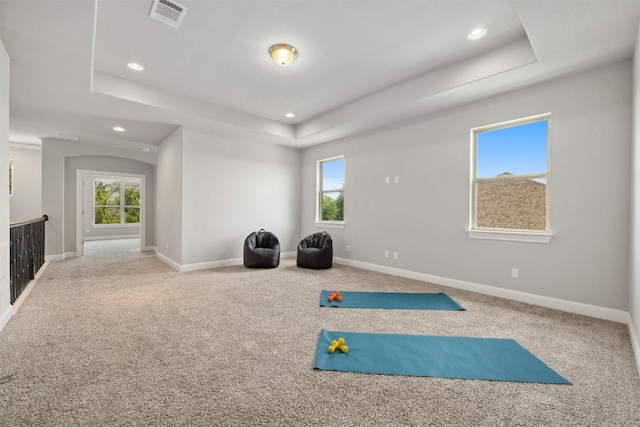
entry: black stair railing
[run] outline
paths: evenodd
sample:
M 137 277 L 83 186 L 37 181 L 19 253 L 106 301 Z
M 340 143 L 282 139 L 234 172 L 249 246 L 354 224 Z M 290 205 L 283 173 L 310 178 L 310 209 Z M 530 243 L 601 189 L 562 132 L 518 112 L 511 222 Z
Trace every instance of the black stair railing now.
M 42 217 L 13 223 L 10 224 L 10 290 L 11 304 L 14 304 L 21 294 L 35 277 L 38 271 L 44 263 L 45 239 L 45 223 L 48 219 L 47 214 Z

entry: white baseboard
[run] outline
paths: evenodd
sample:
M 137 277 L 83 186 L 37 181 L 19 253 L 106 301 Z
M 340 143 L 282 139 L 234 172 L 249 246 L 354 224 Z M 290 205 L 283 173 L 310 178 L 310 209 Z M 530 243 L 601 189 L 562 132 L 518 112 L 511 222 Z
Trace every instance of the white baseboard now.
M 13 315 L 13 310 L 11 305 L 9 305 L 6 309 L 0 316 L 0 331 L 2 331 Z
M 629 315 L 628 322 L 628 326 L 629 334 L 636 363 L 637 369 L 640 374 L 640 343 L 639 338 L 634 328 L 634 326 L 630 316 Z
M 296 258 L 297 256 L 297 251 L 291 251 L 289 252 L 285 252 L 281 253 L 281 258 Z
M 243 265 L 243 258 L 239 258 L 222 260 L 204 262 L 200 263 L 186 264 L 182 265 L 177 263 L 164 255 L 156 252 L 156 256 L 171 266 L 171 267 L 180 272 L 184 272 L 202 270 L 211 269 L 230 266 Z M 292 251 L 290 252 L 285 252 L 281 253 L 281 258 L 290 258 L 298 256 L 296 251 Z
M 45 261 L 60 261 L 65 259 L 65 255 L 63 254 L 54 254 L 52 255 L 45 255 Z
M 156 257 L 158 258 L 170 266 L 174 269 L 178 271 L 181 271 L 181 265 L 176 262 L 170 258 L 161 253 L 157 252 L 156 253 Z
M 85 241 L 90 241 L 111 240 L 132 239 L 136 239 L 140 238 L 140 235 L 119 235 L 117 236 L 87 236 L 83 237 L 84 242 Z
M 522 292 L 453 279 L 421 273 L 384 266 L 357 261 L 341 258 L 333 258 L 336 263 L 407 278 L 469 291 L 526 303 L 553 309 L 587 316 L 626 324 L 629 320 L 628 312 L 559 299 Z
M 243 263 L 243 258 L 232 259 L 215 261 L 206 262 L 190 264 L 182 265 L 179 271 L 184 272 L 201 270 L 210 269 L 229 266 L 242 265 Z
M 65 252 L 63 258 L 64 259 L 69 259 L 78 257 L 77 252 Z
M 144 252 L 156 252 L 157 248 L 156 246 L 146 246 L 142 248 L 143 253 Z

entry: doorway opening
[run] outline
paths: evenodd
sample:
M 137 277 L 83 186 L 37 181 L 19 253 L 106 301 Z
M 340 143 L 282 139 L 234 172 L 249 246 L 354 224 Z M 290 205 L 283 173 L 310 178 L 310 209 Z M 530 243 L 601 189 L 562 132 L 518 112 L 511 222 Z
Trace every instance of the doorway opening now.
M 76 257 L 84 256 L 85 242 L 102 242 L 98 244 L 92 244 L 92 250 L 99 247 L 101 252 L 125 250 L 135 244 L 138 252 L 142 252 L 145 246 L 145 175 L 127 174 L 101 171 L 77 170 L 76 183 Z

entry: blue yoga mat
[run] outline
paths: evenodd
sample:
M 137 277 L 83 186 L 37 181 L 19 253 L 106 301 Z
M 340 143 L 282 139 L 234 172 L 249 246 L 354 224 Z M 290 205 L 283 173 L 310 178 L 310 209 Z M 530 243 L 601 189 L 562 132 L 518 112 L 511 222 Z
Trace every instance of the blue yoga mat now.
M 314 369 L 379 374 L 486 380 L 560 384 L 571 384 L 568 380 L 561 376 L 515 341 L 511 339 L 410 335 L 361 333 L 337 331 L 328 331 L 323 329 L 320 333 L 316 354 Z M 337 349 L 334 353 L 329 353 L 328 346 L 340 337 L 344 338 L 349 349 L 346 354 Z
M 459 311 L 465 309 L 444 293 L 403 293 L 381 292 L 361 292 L 339 291 L 342 298 L 342 302 L 335 300 L 329 302 L 328 298 L 334 291 L 324 290 L 321 292 L 320 303 L 320 307 L 368 308 L 401 309 L 428 310 L 450 310 Z

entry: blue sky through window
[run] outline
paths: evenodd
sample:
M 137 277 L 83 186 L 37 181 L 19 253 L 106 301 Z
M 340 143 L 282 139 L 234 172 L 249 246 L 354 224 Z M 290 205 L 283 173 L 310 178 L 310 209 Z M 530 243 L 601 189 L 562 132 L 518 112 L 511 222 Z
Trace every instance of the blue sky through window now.
M 497 176 L 506 172 L 516 175 L 542 173 L 547 173 L 547 149 L 548 119 L 540 121 L 477 133 L 477 177 L 480 178 Z
M 322 172 L 323 182 L 322 184 L 323 190 L 338 190 L 343 189 L 344 185 L 344 164 L 345 166 L 344 158 L 328 161 L 322 163 Z

